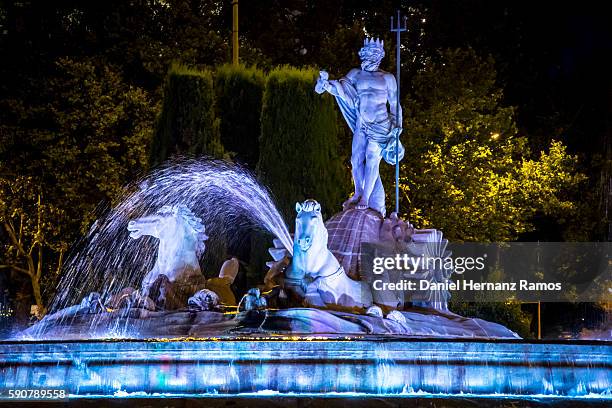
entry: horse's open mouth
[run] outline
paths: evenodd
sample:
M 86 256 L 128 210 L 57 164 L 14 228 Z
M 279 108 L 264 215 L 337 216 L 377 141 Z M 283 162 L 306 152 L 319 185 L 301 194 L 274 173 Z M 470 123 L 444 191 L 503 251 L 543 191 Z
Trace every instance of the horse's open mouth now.
M 130 236 L 133 239 L 137 239 L 141 237 L 142 235 L 140 228 L 131 221 L 130 221 L 127 228 L 130 233 L 129 237 Z
M 131 232 L 129 236 L 133 239 L 137 239 L 141 237 L 142 235 L 140 231 L 133 231 L 135 232 Z

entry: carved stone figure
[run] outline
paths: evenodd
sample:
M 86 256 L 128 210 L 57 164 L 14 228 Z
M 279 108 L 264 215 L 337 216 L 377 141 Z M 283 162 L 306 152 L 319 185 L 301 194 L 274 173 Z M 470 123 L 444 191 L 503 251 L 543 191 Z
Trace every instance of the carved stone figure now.
M 386 317 L 387 319 L 395 321 L 401 324 L 405 324 L 407 323 L 406 318 L 402 313 L 396 310 L 392 310 L 392 311 L 388 313 Z
M 378 68 L 385 54 L 383 42 L 377 39 L 366 39 L 359 53 L 361 61 L 361 68 L 352 69 L 346 76 L 338 80 L 329 80 L 328 72 L 322 71 L 315 87 L 315 91 L 320 94 L 326 91 L 335 97 L 342 113 L 353 134 L 351 162 L 355 193 L 345 204 L 345 209 L 351 205 L 359 209 L 371 208 L 385 215 L 385 195 L 379 172 L 379 165 L 382 157 L 390 164 L 396 164 L 396 137 L 402 130 L 402 110 L 397 105 L 397 84 L 393 75 Z M 398 155 L 400 161 L 404 154 L 404 149 L 400 143 Z M 399 118 L 395 113 L 397 109 Z
M 239 262 L 237 258 L 233 257 L 230 259 L 225 261 L 220 269 L 219 276 L 207 279 L 206 282 L 206 289 L 215 292 L 219 299 L 220 303 L 226 306 L 236 306 L 237 304 L 235 296 L 231 288 L 231 286 L 235 279 L 239 271 Z
M 347 276 L 343 268 L 327 247 L 328 239 L 327 230 L 322 218 L 320 204 L 314 200 L 307 200 L 302 203 L 296 203 L 296 210 L 297 214 L 294 241 L 294 251 L 292 263 L 285 273 L 285 282 L 300 283 L 305 290 L 305 297 L 306 303 L 315 306 L 337 305 L 347 307 L 369 307 L 372 303 L 372 295 L 369 287 L 366 282 L 356 281 Z
M 366 315 L 374 317 L 378 317 L 381 318 L 384 316 L 383 313 L 382 309 L 378 306 L 376 305 L 371 305 L 366 311 Z
M 426 256 L 443 258 L 451 255 L 447 248 L 448 242 L 439 230 L 431 229 L 421 230 L 402 220 L 394 213 L 384 219 L 374 210 L 363 210 L 349 209 L 333 216 L 325 224 L 327 248 L 337 260 L 344 272 L 353 282 L 357 281 L 370 287 L 374 279 L 371 269 L 371 265 L 362 259 L 363 251 L 376 249 L 380 256 L 393 256 L 404 253 L 412 257 Z M 279 240 L 274 240 L 274 247 L 268 250 L 274 260 L 267 263 L 269 270 L 265 277 L 267 291 L 277 285 L 282 285 L 289 297 L 291 306 L 301 305 L 308 288 L 309 277 L 307 271 L 311 266 L 304 265 L 304 252 L 294 242 L 294 255 L 290 254 Z M 439 289 L 411 290 L 407 299 L 402 291 L 389 291 L 371 290 L 373 302 L 386 308 L 385 310 L 397 308 L 402 309 L 411 305 L 446 311 L 451 292 Z M 453 269 L 439 269 L 435 264 L 427 268 L 421 268 L 417 273 L 402 275 L 402 279 L 418 281 L 424 279 L 438 283 L 449 281 Z M 377 277 L 390 282 L 398 279 L 398 275 L 385 275 Z M 303 233 L 298 234 L 301 223 L 296 218 L 296 238 Z M 329 260 L 326 265 L 334 265 L 333 260 Z M 307 257 L 312 253 L 308 250 Z
M 191 279 L 199 280 L 203 279 L 198 260 L 205 249 L 205 240 L 208 238 L 205 233 L 205 228 L 200 218 L 196 217 L 184 204 L 176 206 L 163 206 L 156 214 L 139 218 L 129 222 L 127 229 L 131 232 L 129 237 L 137 239 L 144 235 L 152 236 L 160 240 L 156 261 L 154 267 L 144 278 L 141 285 L 141 291 L 143 295 L 147 296 L 153 284 L 160 275 L 165 275 L 171 283 L 178 282 L 189 283 Z
M 188 300 L 188 306 L 190 310 L 201 311 L 212 311 L 220 304 L 220 300 L 218 295 L 214 291 L 207 289 L 202 289 L 197 292 L 191 297 Z
M 239 311 L 246 311 L 246 312 L 258 310 L 265 310 L 267 307 L 267 303 L 266 298 L 261 295 L 259 288 L 250 288 L 244 296 L 238 307 Z

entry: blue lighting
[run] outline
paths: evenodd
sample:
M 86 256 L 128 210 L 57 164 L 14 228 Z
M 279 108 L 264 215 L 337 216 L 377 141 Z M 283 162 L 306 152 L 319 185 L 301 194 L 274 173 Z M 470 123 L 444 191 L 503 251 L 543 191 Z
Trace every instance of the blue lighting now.
M 249 341 L 222 340 L 218 341 L 140 341 L 10 342 L 0 343 L 0 389 L 23 388 L 58 388 L 66 390 L 71 398 L 94 397 L 114 398 L 119 397 L 245 396 L 258 397 L 281 396 L 322 396 L 361 397 L 365 396 L 422 397 L 473 396 L 503 398 L 595 398 L 612 399 L 612 344 L 592 342 L 552 343 L 531 343 L 520 341 L 451 341 L 429 340 L 393 341 L 347 340 L 316 340 L 274 341 L 257 339 Z

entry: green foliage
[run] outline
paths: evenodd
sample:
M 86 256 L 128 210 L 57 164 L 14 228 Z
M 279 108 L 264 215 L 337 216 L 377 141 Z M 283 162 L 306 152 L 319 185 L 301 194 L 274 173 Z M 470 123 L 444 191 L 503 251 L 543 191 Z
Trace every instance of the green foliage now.
M 360 66 L 360 60 L 358 54 L 359 49 L 363 46 L 364 34 L 363 27 L 357 23 L 350 26 L 338 26 L 335 31 L 324 38 L 318 54 L 317 65 L 323 69 L 330 71 L 331 77 L 336 77 L 345 75 L 353 68 Z M 342 46 L 337 46 L 342 43 Z
M 269 187 L 276 197 L 281 211 L 287 221 L 293 221 L 296 201 L 313 198 L 320 202 L 325 213 L 330 216 L 337 210 L 349 190 L 347 169 L 343 165 L 338 153 L 338 140 L 341 130 L 339 126 L 335 101 L 329 95 L 317 95 L 313 90 L 318 72 L 312 69 L 299 69 L 285 66 L 273 70 L 269 75 L 264 94 L 261 121 L 260 156 L 257 171 L 264 183 Z
M 63 224 L 67 221 L 63 210 L 52 204 L 46 204 L 43 200 L 41 188 L 36 183 L 32 177 L 19 176 L 14 179 L 0 178 L 0 226 L 7 237 L 6 241 L 1 241 L 1 257 L 0 268 L 29 279 L 31 286 L 38 317 L 42 317 L 45 313 L 46 307 L 42 286 L 48 286 L 56 281 L 60 273 L 64 254 L 67 250 L 69 244 L 66 240 L 62 230 Z
M 138 88 L 124 83 L 120 74 L 113 66 L 87 58 L 76 59 L 62 58 L 55 62 L 53 75 L 31 84 L 31 89 L 23 89 L 24 93 L 33 93 L 34 88 L 39 92 L 34 99 L 8 96 L 0 101 L 2 119 L 0 130 L 0 173 L 8 178 L 18 175 L 33 177 L 35 183 L 39 185 L 46 201 L 64 209 L 71 223 L 77 223 L 86 229 L 92 220 L 89 214 L 100 201 L 112 201 L 122 190 L 124 184 L 147 168 L 147 145 L 155 111 L 146 93 Z
M 502 90 L 496 86 L 496 74 L 492 58 L 481 58 L 472 50 L 455 49 L 442 51 L 438 61 L 433 61 L 413 79 L 413 93 L 404 103 L 406 157 L 402 163 L 400 186 L 404 199 L 403 208 L 408 210 L 407 217 L 418 226 L 440 228 L 450 240 L 483 241 L 503 241 L 516 239 L 519 234 L 532 230 L 536 214 L 567 216 L 577 209 L 571 194 L 585 178 L 576 168 L 577 157 L 569 155 L 561 142 L 553 141 L 547 151 L 534 158 L 530 154 L 526 138 L 517 136 L 513 108 L 501 106 Z
M 103 2 L 101 7 L 110 9 L 105 16 L 105 31 L 116 35 L 120 41 L 104 50 L 113 57 L 113 61 L 121 62 L 137 73 L 140 78 L 152 77 L 156 86 L 162 81 L 173 60 L 191 66 L 204 67 L 222 63 L 228 60 L 231 54 L 228 42 L 229 37 L 226 24 L 221 15 L 224 9 L 232 6 L 223 0 L 176 0 L 127 2 L 114 0 L 117 4 Z
M 219 140 L 219 122 L 215 115 L 213 81 L 211 72 L 191 69 L 175 64 L 169 70 L 164 90 L 164 98 L 162 110 L 158 120 L 156 132 L 151 145 L 150 156 L 150 165 L 158 165 L 175 154 L 223 156 L 223 148 Z
M 454 302 L 451 300 L 449 307 L 452 311 L 462 316 L 478 318 L 500 324 L 515 332 L 523 338 L 534 338 L 530 328 L 532 317 L 530 313 L 523 311 L 519 302 L 515 301 L 509 301 L 504 303 L 494 302 Z
M 547 151 L 535 156 L 530 153 L 527 139 L 517 135 L 514 108 L 502 106 L 502 91 L 496 83 L 496 71 L 492 58 L 482 58 L 470 49 L 445 50 L 413 78 L 411 93 L 404 103 L 404 139 L 407 149 L 406 157 L 402 163 L 400 185 L 406 217 L 419 227 L 433 227 L 442 230 L 451 241 L 508 241 L 534 229 L 536 218 L 543 214 L 559 219 L 571 217 L 578 209 L 575 193 L 586 177 L 577 171 L 577 158 L 567 153 L 564 144 L 553 140 Z M 519 302 L 498 303 L 481 298 L 478 302 L 451 302 L 451 310 L 462 315 L 480 318 L 502 324 L 524 337 L 530 337 L 530 316 L 521 310 Z M 491 281 L 500 281 L 499 277 L 489 277 Z
M 220 121 L 220 133 L 221 141 L 225 149 L 233 153 L 236 159 L 252 168 L 256 167 L 259 156 L 259 146 L 258 141 L 260 133 L 260 120 L 265 79 L 263 72 L 255 68 L 247 68 L 243 66 L 225 65 L 218 67 L 215 74 L 215 86 L 217 111 Z
M 485 320 L 495 322 L 501 324 L 520 335 L 523 338 L 533 337 L 531 330 L 531 322 L 532 316 L 528 313 L 522 310 L 520 302 L 512 299 L 503 303 L 495 300 L 495 296 L 490 292 L 484 291 L 478 293 L 474 302 L 464 302 L 451 299 L 449 303 L 449 309 L 462 316 L 479 318 Z M 503 270 L 497 267 L 492 267 L 486 277 L 486 282 L 505 282 Z
M 37 265 L 34 269 L 43 282 L 49 271 L 55 271 L 68 244 L 93 221 L 93 211 L 101 201 L 112 202 L 120 193 L 124 184 L 146 169 L 148 143 L 155 110 L 145 92 L 137 87 L 126 85 L 115 67 L 87 58 L 76 59 L 60 58 L 53 65 L 53 75 L 26 85 L 21 94 L 9 94 L 0 99 L 0 181 L 2 189 L 1 215 L 5 237 L 12 238 L 3 242 L 2 264 L 31 271 L 28 262 L 43 262 L 41 276 Z M 42 254 L 16 251 L 16 245 L 11 236 L 11 229 L 22 243 L 41 250 Z

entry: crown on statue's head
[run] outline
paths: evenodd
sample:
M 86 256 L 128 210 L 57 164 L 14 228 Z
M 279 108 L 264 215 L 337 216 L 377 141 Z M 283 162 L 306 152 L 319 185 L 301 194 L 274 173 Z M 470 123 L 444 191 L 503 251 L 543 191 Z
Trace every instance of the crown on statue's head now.
M 378 68 L 378 65 L 385 56 L 384 45 L 384 41 L 377 38 L 369 38 L 365 37 L 364 44 L 359 53 L 361 60 L 370 62 L 374 64 L 369 70 Z
M 375 38 L 370 38 L 366 37 L 364 40 L 364 47 L 373 48 L 377 48 L 381 50 L 384 50 L 384 41 L 379 39 L 380 38 L 373 39 Z

